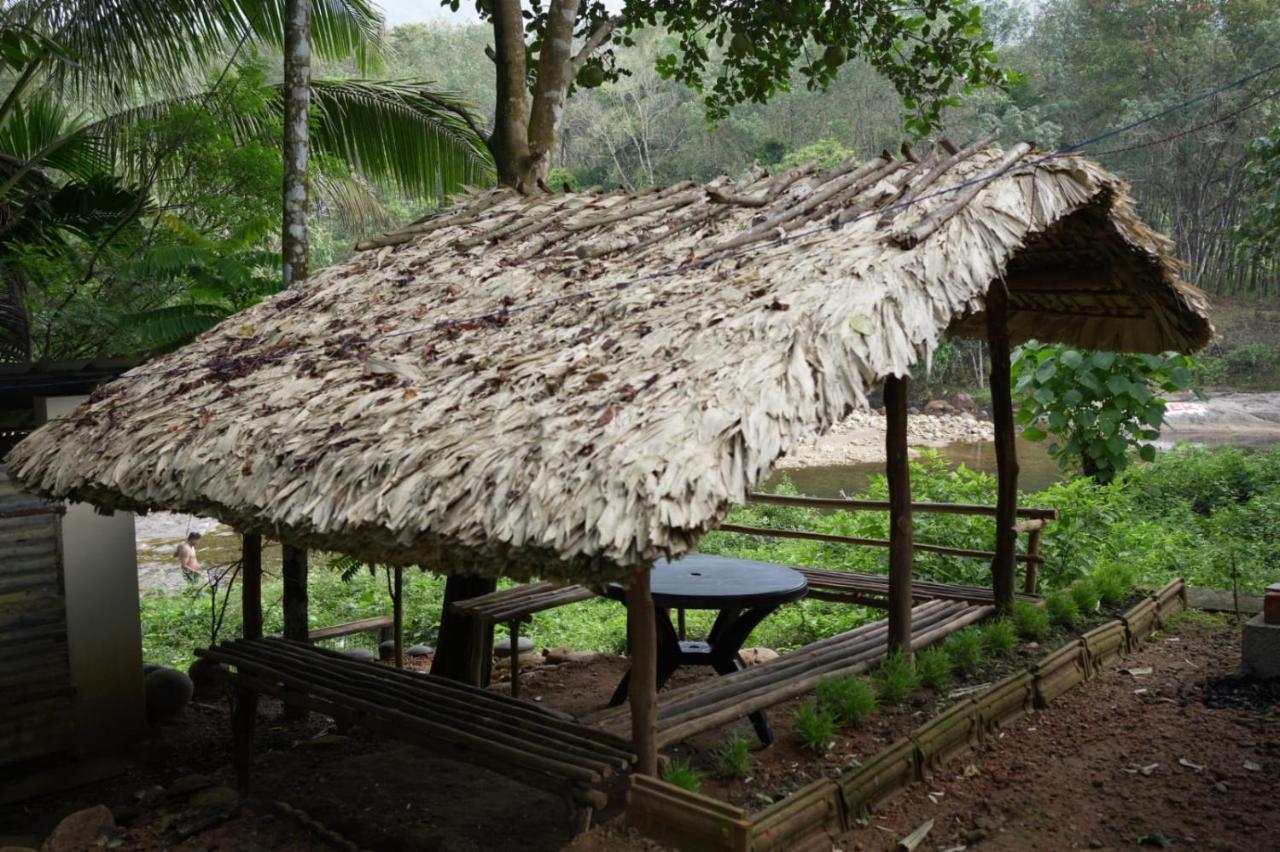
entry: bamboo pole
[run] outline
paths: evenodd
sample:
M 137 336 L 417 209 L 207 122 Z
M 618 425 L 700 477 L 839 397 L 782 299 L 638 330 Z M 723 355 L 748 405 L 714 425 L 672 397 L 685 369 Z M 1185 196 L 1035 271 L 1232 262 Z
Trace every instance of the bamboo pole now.
M 884 383 L 884 402 L 886 414 L 886 469 L 890 500 L 888 646 L 890 653 L 898 650 L 910 653 L 912 595 L 911 582 L 913 550 L 907 429 L 909 381 L 907 377 L 889 376 Z
M 718 531 L 752 535 L 820 541 L 832 543 L 879 547 L 893 547 L 893 540 L 846 536 L 797 530 L 749 527 L 733 524 L 723 524 L 716 528 Z M 985 551 L 922 543 L 912 541 L 912 550 L 951 556 L 989 559 L 995 556 L 994 551 Z M 1033 561 L 1029 556 L 1019 555 L 1018 561 Z
M 992 562 L 993 585 L 996 607 L 1003 612 L 1012 606 L 1015 586 L 1017 479 L 1018 475 L 1010 371 L 1010 347 L 1007 316 L 1008 297 L 1002 282 L 997 281 L 990 289 L 986 302 L 986 314 L 997 469 L 997 505 L 995 555 Z
M 637 769 L 639 774 L 657 776 L 657 686 L 657 643 L 654 607 L 650 589 L 650 567 L 646 565 L 637 570 L 626 595 L 627 604 L 629 652 L 631 659 L 629 695 L 633 747 L 638 758 Z
M 307 549 L 282 543 L 282 586 L 283 634 L 286 638 L 305 642 L 309 640 L 308 563 Z M 286 718 L 296 720 L 305 717 L 307 711 L 303 705 L 287 700 L 284 704 L 284 714 Z
M 397 669 L 404 669 L 403 616 L 403 567 L 398 565 L 394 567 L 393 590 L 393 624 L 394 664 Z
M 1029 532 L 1027 543 L 1027 555 L 1034 558 L 1027 561 L 1024 590 L 1028 594 L 1035 594 L 1037 586 L 1037 572 L 1038 564 L 1044 560 L 1039 555 L 1039 548 L 1042 529 L 1036 528 Z
M 887 511 L 890 507 L 889 501 L 844 499 L 785 495 L 754 492 L 748 495 L 746 502 L 778 505 L 817 509 L 838 509 L 854 511 Z M 995 506 L 975 504 L 960 504 L 921 502 L 912 502 L 912 513 L 936 513 L 943 514 L 996 516 L 997 510 Z M 1028 519 L 1057 520 L 1058 510 L 1051 508 L 1018 507 L 1017 516 Z
M 241 580 L 242 608 L 242 635 L 247 639 L 257 639 L 263 636 L 263 615 L 261 599 L 262 558 L 262 540 L 260 535 L 255 533 L 247 533 L 242 536 L 242 557 Z

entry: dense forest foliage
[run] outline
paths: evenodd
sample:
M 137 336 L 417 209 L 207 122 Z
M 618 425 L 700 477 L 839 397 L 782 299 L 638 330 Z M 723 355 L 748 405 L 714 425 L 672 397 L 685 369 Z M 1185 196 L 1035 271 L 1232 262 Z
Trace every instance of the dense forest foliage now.
M 112 47 L 110 30 L 80 32 L 76 43 L 60 44 L 55 26 L 31 26 L 46 6 L 25 0 L 3 7 L 4 61 L 0 68 L 1 244 L 0 347 L 7 329 L 28 334 L 29 345 L 7 345 L 7 358 L 141 354 L 170 346 L 278 288 L 280 171 L 277 50 L 270 37 L 250 27 L 228 39 L 199 42 L 199 28 L 156 18 L 132 35 L 161 45 L 148 60 Z M 1031 139 L 1046 151 L 1075 145 L 1129 179 L 1147 220 L 1174 238 L 1190 280 L 1212 293 L 1244 297 L 1274 296 L 1280 284 L 1280 67 L 1280 4 L 1267 0 L 983 0 L 980 19 L 1009 81 L 949 97 L 930 134 L 967 142 L 998 129 L 1001 145 Z M 355 0 L 325 0 L 315 84 L 312 269 L 347 257 L 357 238 L 431 209 L 453 185 L 492 179 L 483 142 L 469 127 L 491 128 L 496 94 L 490 25 L 408 24 L 379 32 L 373 8 Z M 852 56 L 816 89 L 802 70 L 822 57 L 822 45 L 802 44 L 794 77 L 763 103 L 745 101 L 708 123 L 708 92 L 689 87 L 672 68 L 682 36 L 650 26 L 610 48 L 610 79 L 573 90 L 552 157 L 552 187 L 641 187 L 789 165 L 813 158 L 825 163 L 899 147 L 918 112 L 870 62 Z M 976 344 L 940 353 L 939 375 L 949 367 L 981 384 L 985 356 Z M 1089 140 L 1191 98 L 1195 102 L 1115 136 Z M 57 0 L 55 10 L 90 8 L 90 0 Z M 1207 97 L 1200 96 L 1263 68 L 1266 72 Z M 465 121 L 459 99 L 474 106 L 475 122 Z M 736 48 L 707 41 L 710 56 Z
M 1051 0 L 1037 5 L 991 0 L 981 3 L 988 31 L 1004 65 L 1021 76 L 1006 92 L 989 86 L 944 112 L 939 133 L 964 142 L 999 128 L 1003 144 L 1030 139 L 1047 151 L 1079 143 L 1275 63 L 1280 55 L 1280 5 L 1266 0 L 1134 0 Z M 639 36 L 626 65 L 632 72 L 614 84 L 576 94 L 569 104 L 554 165 L 576 188 L 619 185 L 637 187 L 740 173 L 754 165 L 773 166 L 815 156 L 828 161 L 896 148 L 904 138 L 904 107 L 890 83 L 865 63 L 849 62 L 824 93 L 798 84 L 766 104 L 742 104 L 712 128 L 705 123 L 702 97 L 656 70 L 674 46 L 663 33 L 651 31 Z M 1266 254 L 1243 251 L 1233 234 L 1260 205 L 1276 212 L 1274 170 L 1249 176 L 1249 148 L 1280 123 L 1280 69 L 1082 150 L 1130 180 L 1147 219 L 1175 239 L 1189 279 L 1212 293 L 1271 296 L 1279 287 L 1275 243 L 1255 242 Z M 492 37 L 487 27 L 407 25 L 393 29 L 389 38 L 400 72 L 435 81 L 489 110 L 494 100 L 492 67 L 482 51 Z M 1258 142 L 1254 153 L 1275 158 L 1275 147 Z

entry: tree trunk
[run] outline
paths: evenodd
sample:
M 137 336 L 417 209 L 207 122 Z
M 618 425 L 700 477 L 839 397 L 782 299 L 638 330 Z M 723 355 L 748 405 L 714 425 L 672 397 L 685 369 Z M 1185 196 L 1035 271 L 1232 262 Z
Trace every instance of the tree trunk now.
M 527 71 L 523 23 L 520 0 L 495 0 L 493 7 L 493 24 L 495 41 L 496 105 L 494 129 L 488 143 L 494 159 L 500 184 L 523 190 L 535 186 L 528 141 L 529 113 L 526 86 Z
M 538 61 L 538 71 L 530 102 L 528 90 L 525 33 L 520 0 L 494 0 L 492 18 L 495 42 L 496 103 L 495 125 L 487 144 L 495 162 L 499 183 L 527 193 L 536 192 L 545 182 L 563 116 L 569 88 L 579 63 L 608 37 L 611 26 L 602 28 L 598 37 L 594 35 L 576 59 L 571 52 L 580 0 L 551 0 Z
M 286 0 L 285 11 L 284 72 L 284 162 L 282 247 L 284 287 L 288 287 L 305 279 L 308 273 L 309 242 L 307 217 L 308 213 L 309 110 L 310 104 L 310 0 Z
M 481 625 L 480 620 L 456 615 L 451 610 L 452 603 L 492 592 L 496 589 L 496 581 L 482 577 L 449 576 L 446 582 L 440 624 L 431 673 L 478 686 L 488 685 L 491 658 L 493 631 L 491 625 Z

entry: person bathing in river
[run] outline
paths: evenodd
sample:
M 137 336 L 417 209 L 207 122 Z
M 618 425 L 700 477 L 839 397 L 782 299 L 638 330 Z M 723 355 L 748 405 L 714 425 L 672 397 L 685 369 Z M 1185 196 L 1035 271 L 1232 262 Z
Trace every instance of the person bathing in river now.
M 185 541 L 178 545 L 174 555 L 178 559 L 185 580 L 192 584 L 197 583 L 204 579 L 197 556 L 195 544 L 201 537 L 201 533 L 193 531 L 189 533 Z

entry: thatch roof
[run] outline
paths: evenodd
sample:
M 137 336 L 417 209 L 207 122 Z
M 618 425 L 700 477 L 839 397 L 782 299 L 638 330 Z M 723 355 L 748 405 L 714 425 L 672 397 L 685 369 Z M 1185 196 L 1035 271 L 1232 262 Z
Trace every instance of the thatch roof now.
M 444 571 L 583 579 L 616 575 L 623 566 L 686 552 L 791 449 L 811 440 L 862 403 L 873 384 L 928 357 L 944 333 L 980 333 L 984 293 L 1003 276 L 1010 290 L 1012 336 L 1131 351 L 1194 350 L 1211 337 L 1201 294 L 1179 280 L 1169 242 L 1139 221 L 1123 182 L 1094 163 L 1072 157 L 1041 160 L 1024 145 L 1008 153 L 938 148 L 920 162 L 888 156 L 815 174 L 811 168 L 646 193 L 518 195 L 508 190 L 483 191 L 229 320 L 193 343 L 102 389 L 71 418 L 48 425 L 21 444 L 9 461 L 16 475 L 37 491 L 111 507 L 206 512 L 238 527 L 378 561 L 421 564 Z M 1003 169 L 999 178 L 903 207 L 902 202 Z

